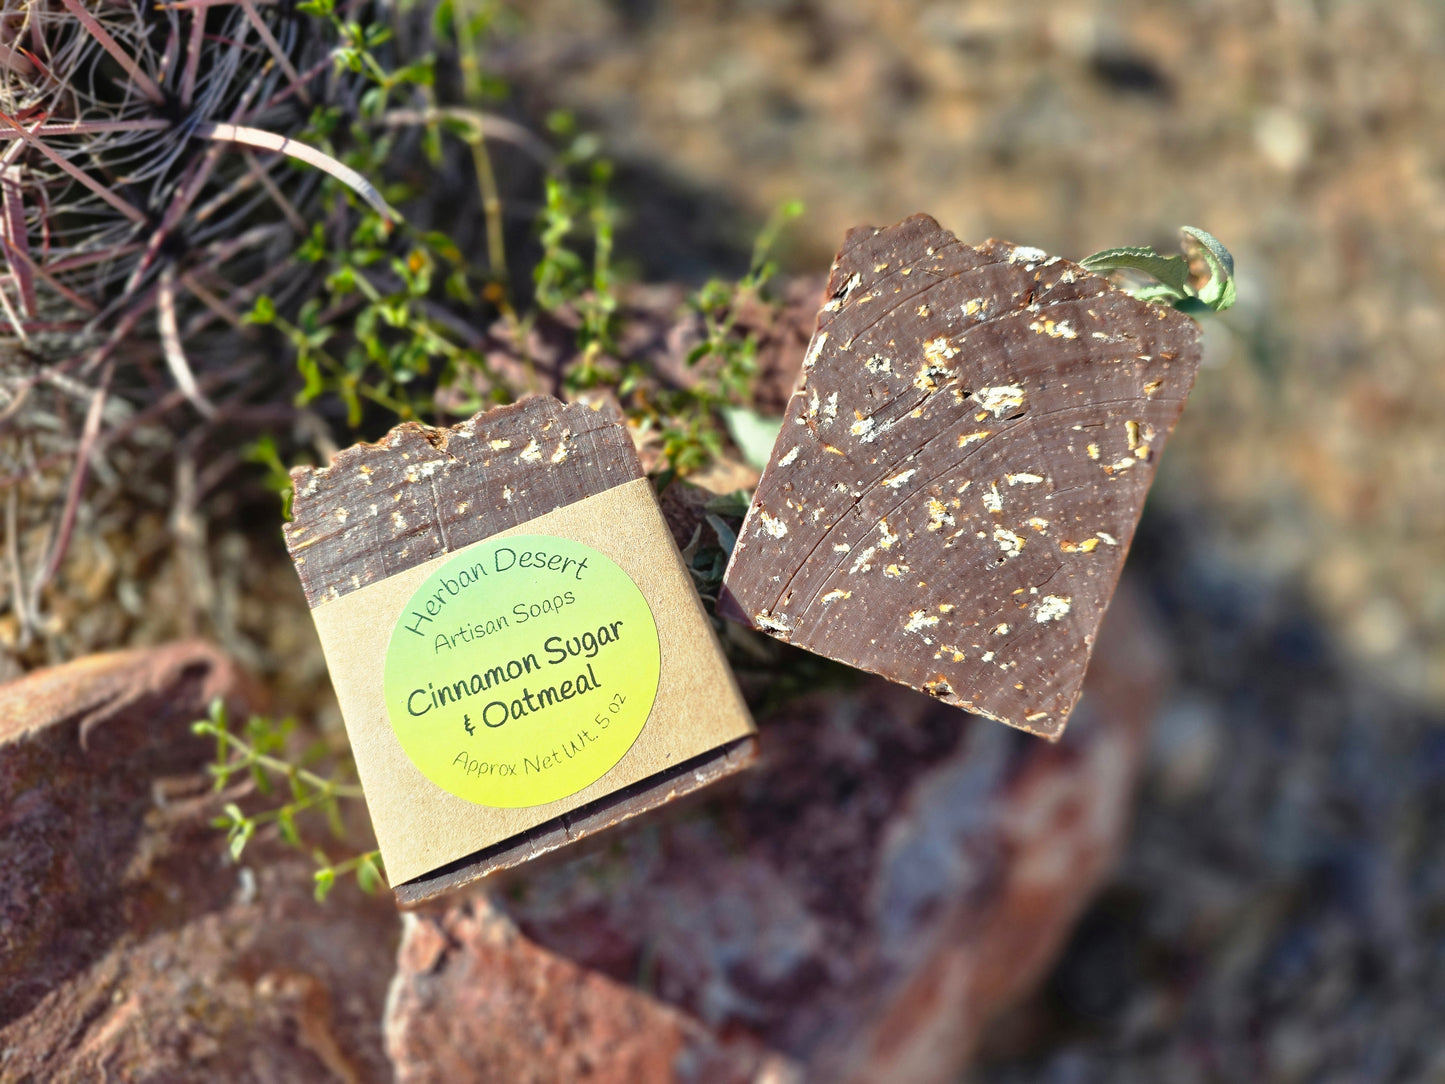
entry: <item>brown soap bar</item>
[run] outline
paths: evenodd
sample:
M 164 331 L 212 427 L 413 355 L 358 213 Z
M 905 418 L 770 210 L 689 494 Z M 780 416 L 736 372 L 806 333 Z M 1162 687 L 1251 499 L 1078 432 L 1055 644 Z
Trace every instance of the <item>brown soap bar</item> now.
M 284 532 L 307 598 L 313 609 L 431 560 L 644 476 L 631 438 L 612 407 L 568 404 L 541 395 L 481 414 L 448 430 L 405 422 L 380 442 L 343 449 L 329 468 L 293 470 L 294 518 Z M 755 740 L 744 738 L 723 745 L 444 866 L 392 887 L 402 904 L 419 902 L 676 800 L 748 765 L 755 755 Z
M 309 604 L 313 607 L 581 499 L 644 476 L 634 445 L 614 410 L 537 396 L 481 414 L 448 430 L 407 422 L 391 430 L 384 442 L 347 447 L 326 469 L 296 468 L 292 473 L 295 491 L 292 523 L 286 526 L 286 537 Z M 438 471 L 421 465 L 446 454 L 446 464 Z M 464 456 L 447 451 L 456 437 Z M 370 513 L 375 504 L 389 513 L 378 518 Z
M 1180 413 L 1200 362 L 1199 327 L 1182 313 L 1135 299 L 1073 263 L 998 241 L 970 247 L 923 214 L 887 229 L 853 229 L 836 259 L 803 371 L 727 570 L 720 610 L 790 643 L 928 692 L 944 701 L 1047 737 L 1058 737 L 1076 700 L 1105 608 L 1112 595 L 1163 446 Z

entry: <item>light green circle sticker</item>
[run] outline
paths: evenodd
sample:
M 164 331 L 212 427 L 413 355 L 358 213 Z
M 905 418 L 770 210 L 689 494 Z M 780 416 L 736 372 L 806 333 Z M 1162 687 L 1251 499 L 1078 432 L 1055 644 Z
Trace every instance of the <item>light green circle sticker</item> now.
M 391 635 L 384 665 L 384 699 L 390 722 L 405 753 L 427 778 L 455 796 L 481 805 L 513 808 L 539 805 L 565 798 L 590 785 L 616 765 L 641 733 L 656 697 L 660 671 L 660 647 L 655 622 L 641 590 L 616 563 L 597 550 L 574 540 L 540 535 L 522 535 L 487 541 L 446 560 L 413 594 Z

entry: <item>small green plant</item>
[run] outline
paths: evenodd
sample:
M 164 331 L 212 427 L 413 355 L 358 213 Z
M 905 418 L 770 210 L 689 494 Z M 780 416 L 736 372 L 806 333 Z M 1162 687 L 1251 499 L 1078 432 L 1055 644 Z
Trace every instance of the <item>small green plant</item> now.
M 607 189 L 612 177 L 612 163 L 598 155 L 599 143 L 591 134 L 579 132 L 573 115 L 559 110 L 548 118 L 549 132 L 563 144 L 544 183 L 546 200 L 536 222 L 542 251 L 533 272 L 535 302 L 540 311 L 558 316 L 571 307 L 578 319 L 577 342 L 581 361 L 567 373 L 567 385 L 574 391 L 595 387 L 612 379 L 598 364 L 603 355 L 615 352 L 615 331 L 619 302 L 613 256 L 618 211 Z
M 755 241 L 748 271 L 735 283 L 716 278 L 710 280 L 690 297 L 689 307 L 702 317 L 706 337 L 687 354 L 687 364 L 703 371 L 712 379 L 718 398 L 729 402 L 748 401 L 756 373 L 757 338 L 751 334 L 740 338 L 734 334 L 740 307 L 748 301 L 763 299 L 766 288 L 779 271 L 772 253 L 784 228 L 803 213 L 803 203 L 795 200 L 784 203 L 774 211 Z
M 246 447 L 243 457 L 249 462 L 260 466 L 265 470 L 264 487 L 277 495 L 281 503 L 282 518 L 291 519 L 291 508 L 294 492 L 288 469 L 282 459 L 274 438 L 269 434 L 265 434 Z
M 346 838 L 339 802 L 363 797 L 360 786 L 324 777 L 302 765 L 325 751 L 314 749 L 294 762 L 286 758 L 287 744 L 295 729 L 295 720 L 252 716 L 238 729 L 232 730 L 224 702 L 218 698 L 211 703 L 207 718 L 192 724 L 193 733 L 216 739 L 216 759 L 209 767 L 216 791 L 223 791 L 235 777 L 249 777 L 256 790 L 267 798 L 285 797 L 279 804 L 254 812 L 246 812 L 235 802 L 228 802 L 212 824 L 226 831 L 231 858 L 238 861 L 252 838 L 265 826 L 274 825 L 284 843 L 310 854 L 318 867 L 314 874 L 316 899 L 323 902 L 339 877 L 354 873 L 360 888 L 369 893 L 375 891 L 383 878 L 379 851 L 369 850 L 334 863 L 320 847 L 306 845 L 298 822 L 305 816 L 321 816 L 336 839 Z
M 246 320 L 277 329 L 293 349 L 303 384 L 295 399 L 302 406 L 333 393 L 345 404 L 347 425 L 360 427 L 366 400 L 404 421 L 436 413 L 435 391 L 461 384 L 485 387 L 495 401 L 508 401 L 511 392 L 489 372 L 484 355 L 461 340 L 443 311 L 446 304 L 474 305 L 476 274 L 451 239 L 439 231 L 416 231 L 390 206 L 422 195 L 413 185 L 397 182 L 386 185 L 380 201 L 359 198 L 358 189 L 332 173 L 323 183 L 322 206 L 350 203 L 355 225 L 338 231 L 335 222 L 313 222 L 293 254 L 299 263 L 316 265 L 322 272 L 321 288 L 286 317 L 268 295 L 258 297 Z M 360 177 L 382 178 L 407 128 L 421 127 L 423 147 L 434 167 L 440 163 L 442 133 L 456 130 L 456 118 L 434 107 L 435 58 L 429 54 L 396 64 L 385 63 L 379 51 L 391 41 L 392 31 L 384 22 L 355 20 L 338 14 L 332 0 L 312 0 L 298 7 L 322 22 L 334 41 L 333 64 L 362 81 L 356 115 L 348 120 L 340 106 L 317 104 L 298 139 L 336 159 Z M 472 401 L 453 403 L 453 409 L 477 410 L 486 404 L 475 395 Z M 460 376 L 476 374 L 481 379 L 462 382 Z
M 1153 283 L 1125 282 L 1124 287 L 1141 300 L 1162 302 L 1186 311 L 1212 310 L 1217 312 L 1230 308 L 1236 301 L 1233 256 L 1217 239 L 1202 229 L 1186 226 L 1181 228 L 1182 255 L 1163 257 L 1151 247 L 1118 247 L 1092 254 L 1080 261 L 1082 267 L 1101 274 L 1119 273 L 1143 275 L 1153 279 Z
M 747 272 L 737 281 L 713 278 L 690 296 L 686 307 L 700 318 L 704 336 L 684 360 L 697 376 L 685 388 L 662 386 L 651 371 L 634 359 L 617 357 L 616 326 L 621 304 L 613 255 L 619 212 L 608 191 L 613 167 L 598 154 L 596 137 L 580 132 L 570 114 L 558 112 L 549 117 L 548 130 L 562 144 L 545 184 L 545 203 L 537 219 L 542 251 L 533 272 L 537 311 L 576 324 L 578 360 L 566 373 L 565 382 L 572 392 L 602 387 L 611 388 L 636 424 L 660 438 L 663 481 L 701 469 L 725 451 L 723 410 L 749 404 L 757 371 L 756 335 L 738 333 L 738 317 L 748 306 L 767 302 L 767 287 L 779 270 L 772 253 L 784 227 L 803 212 L 801 202 L 786 202 L 772 214 L 756 240 Z M 520 344 L 536 313 L 523 317 Z
M 645 424 L 656 424 L 662 443 L 663 481 L 699 470 L 724 452 L 724 416 L 731 410 L 750 405 L 757 371 L 757 340 L 754 333 L 738 334 L 738 317 L 749 305 L 768 304 L 767 287 L 778 272 L 772 252 L 784 227 L 803 212 L 802 203 L 791 200 L 775 210 L 756 239 L 748 271 L 736 282 L 713 278 L 690 296 L 687 307 L 700 317 L 705 337 L 687 354 L 686 363 L 697 375 L 689 387 L 648 389 L 648 375 L 638 364 L 628 365 L 618 389 L 620 395 L 634 394 L 634 415 Z

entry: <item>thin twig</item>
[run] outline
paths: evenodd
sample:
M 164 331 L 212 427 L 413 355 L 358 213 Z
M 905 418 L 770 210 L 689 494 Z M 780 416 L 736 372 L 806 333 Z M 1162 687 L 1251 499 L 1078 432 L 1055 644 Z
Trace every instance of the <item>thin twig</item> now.
M 23 50 L 13 49 L 0 44 L 0 66 L 8 69 L 22 78 L 28 78 L 35 73 L 35 67 L 26 57 Z
M 212 7 L 233 5 L 237 0 L 172 0 L 172 2 L 155 4 L 156 10 L 196 11 L 203 12 Z M 278 0 L 252 0 L 262 6 L 273 6 Z
M 230 307 L 217 295 L 202 284 L 191 271 L 181 272 L 180 280 L 182 284 L 208 309 L 233 327 L 239 330 L 244 326 L 241 315 Z
M 446 121 L 460 123 L 471 129 L 471 135 L 465 138 L 468 143 L 481 139 L 494 139 L 513 144 L 525 151 L 543 166 L 551 165 L 555 157 L 553 150 L 541 139 L 525 127 L 505 118 L 475 110 L 458 107 L 444 107 L 419 110 L 398 109 L 389 111 L 380 118 L 381 123 L 390 127 L 425 125 Z
M 161 119 L 140 119 L 136 120 L 55 122 L 47 122 L 28 131 L 37 136 L 50 135 L 59 136 L 138 131 L 152 131 L 172 128 L 172 122 Z M 0 130 L 0 140 L 11 140 L 23 137 L 12 131 Z
M 14 309 L 9 298 L 8 291 L 0 285 L 0 305 L 22 344 L 28 346 L 30 342 L 24 321 L 18 312 Z
M 203 9 L 191 13 L 191 31 L 187 45 L 187 54 L 181 82 L 181 107 L 188 110 L 192 105 L 204 38 L 206 17 L 207 12 Z
M 295 93 L 295 87 L 291 83 L 279 88 L 268 98 L 256 106 L 251 112 L 251 116 L 257 116 L 268 112 Z M 301 85 L 304 85 L 334 64 L 334 56 L 329 52 L 306 71 L 301 74 Z M 230 2 L 230 0 L 218 0 L 218 2 Z
M 239 766 L 226 766 L 230 772 L 244 771 L 250 764 L 258 764 L 288 779 L 297 779 L 306 783 L 319 792 L 321 801 L 331 797 L 352 798 L 361 798 L 365 795 L 358 784 L 338 783 L 284 760 L 259 752 L 243 739 L 211 723 L 204 731 L 197 723 L 198 732 L 211 734 L 238 752 L 244 760 Z
M 202 138 L 245 145 L 285 154 L 322 170 L 343 183 L 385 218 L 394 222 L 402 218 L 385 200 L 379 191 L 360 173 L 329 155 L 308 145 L 279 134 L 260 129 L 232 124 L 206 123 L 197 127 L 196 134 Z
M 133 254 L 142 250 L 144 246 L 139 243 L 131 243 L 106 248 L 53 260 L 46 264 L 42 270 L 57 274 L 70 271 Z
M 20 626 L 20 647 L 27 647 L 31 636 L 32 624 L 25 596 L 23 570 L 19 546 L 18 505 L 18 490 L 12 489 L 7 493 L 6 508 L 6 549 L 11 579 L 11 594 L 12 606 Z
M 145 73 L 134 60 L 115 40 L 91 13 L 87 11 L 79 0 L 61 0 L 62 4 L 70 11 L 92 36 L 123 68 L 142 92 L 153 104 L 163 105 L 166 100 L 158 87 Z
M 38 150 L 67 173 L 129 218 L 142 224 L 148 221 L 144 214 L 95 180 L 26 129 L 17 121 L 6 114 L 0 112 L 0 119 L 9 124 L 19 137 Z
M 92 396 L 78 448 L 58 532 L 49 557 L 34 580 L 31 591 L 30 606 L 33 613 L 38 613 L 41 594 L 59 569 L 69 548 L 89 467 L 91 453 L 98 437 L 106 399 L 115 364 L 114 357 L 109 357 Z
M 10 248 L 28 255 L 29 247 L 23 200 L 23 190 L 19 181 L 14 175 L 21 167 L 13 166 L 0 173 L 0 185 L 3 189 L 4 236 Z M 28 267 L 12 264 L 11 270 L 16 279 L 21 306 L 26 316 L 33 318 L 38 313 L 33 277 Z
M 209 419 L 216 415 L 216 407 L 200 391 L 182 345 L 176 314 L 176 274 L 174 262 L 168 262 L 161 270 L 157 300 L 157 321 L 165 360 L 177 385 L 200 413 Z
M 156 291 L 153 287 L 141 293 L 128 293 L 111 308 L 120 308 L 120 314 L 105 341 L 87 355 L 79 355 L 84 359 L 80 367 L 80 374 L 85 375 L 110 362 L 115 349 L 128 338 L 141 318 L 148 312 L 154 303 Z M 129 302 L 128 307 L 123 307 L 120 302 Z
M 310 232 L 307 222 L 270 176 L 268 170 L 258 162 L 253 154 L 246 153 L 244 157 L 249 171 L 271 197 L 289 223 L 299 236 L 304 237 Z
M 265 45 L 287 77 L 301 101 L 309 107 L 312 103 L 312 99 L 302 83 L 301 78 L 286 52 L 276 39 L 256 8 L 253 0 L 237 0 Z
M 0 237 L 0 246 L 4 246 L 5 254 L 12 267 L 17 263 L 22 264 L 32 273 L 40 278 L 82 311 L 92 313 L 98 311 L 94 304 L 62 283 L 49 272 L 53 269 L 36 264 L 26 252 L 11 247 L 8 242 Z
M 172 20 L 165 47 L 160 60 L 158 79 L 160 83 L 164 83 L 172 71 L 177 60 L 179 47 L 179 35 L 174 20 Z

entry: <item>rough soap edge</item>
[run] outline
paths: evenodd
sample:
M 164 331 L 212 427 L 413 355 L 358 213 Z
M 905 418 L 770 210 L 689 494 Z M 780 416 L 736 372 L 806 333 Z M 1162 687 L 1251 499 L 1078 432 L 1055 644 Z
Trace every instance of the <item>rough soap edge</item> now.
M 518 414 L 525 414 L 539 400 L 547 400 L 559 416 L 586 411 L 602 419 L 599 425 L 583 431 L 589 434 L 600 434 L 614 428 L 622 435 L 614 442 L 617 455 L 612 465 L 623 468 L 623 475 L 596 493 L 645 476 L 636 448 L 619 411 L 607 400 L 566 402 L 543 394 L 529 394 L 513 403 L 485 409 L 449 427 L 430 426 L 416 421 L 401 422 L 375 442 L 358 442 L 340 450 L 326 466 L 294 466 L 290 472 L 294 494 L 291 521 L 283 525 L 283 537 L 311 608 L 366 585 L 360 583 L 348 586 L 332 584 L 330 596 L 324 592 L 324 584 L 335 576 L 335 568 L 313 575 L 302 552 L 317 540 L 302 541 L 300 536 L 317 526 L 310 504 L 319 488 L 330 489 L 351 469 L 374 459 L 394 454 L 409 442 L 421 441 L 439 453 L 453 458 L 448 446 L 454 438 L 476 440 L 488 430 Z M 475 542 L 516 524 L 507 522 L 469 540 Z M 405 567 L 425 561 L 426 556 L 419 556 Z M 600 452 L 608 442 L 599 439 L 596 449 Z M 553 508 L 573 502 L 565 501 Z
M 453 862 L 429 874 L 391 887 L 400 906 L 411 909 L 567 846 L 595 836 L 664 807 L 674 809 L 676 801 L 706 788 L 751 766 L 757 758 L 757 737 L 749 736 L 735 740 L 540 825 L 520 835 Z

